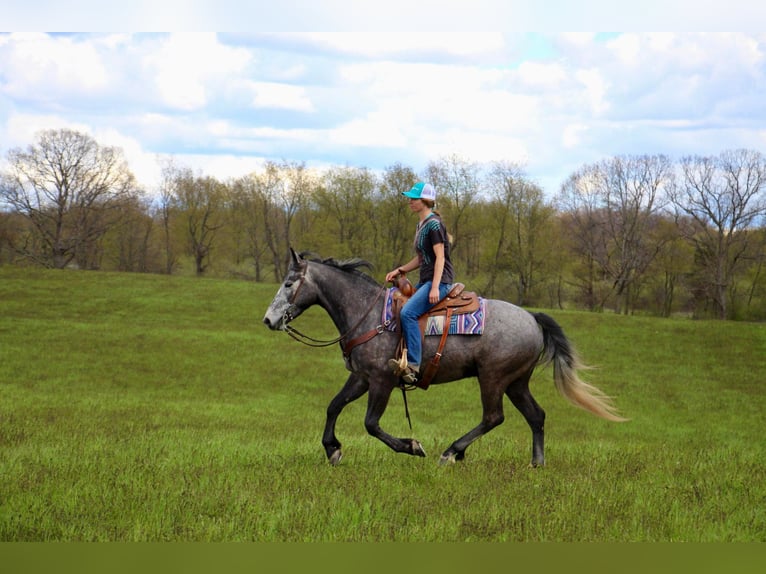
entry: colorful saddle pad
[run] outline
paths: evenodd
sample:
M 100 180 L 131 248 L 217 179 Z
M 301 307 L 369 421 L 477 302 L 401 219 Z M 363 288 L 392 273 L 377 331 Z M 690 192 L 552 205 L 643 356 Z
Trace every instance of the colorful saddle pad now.
M 483 333 L 486 316 L 486 299 L 479 297 L 479 309 L 472 313 L 455 314 L 451 317 L 448 334 L 473 335 L 479 335 Z M 396 288 L 389 288 L 386 295 L 383 311 L 382 321 L 388 331 L 399 331 L 398 322 L 393 316 L 393 295 Z M 424 335 L 442 335 L 444 330 L 445 315 L 427 316 Z

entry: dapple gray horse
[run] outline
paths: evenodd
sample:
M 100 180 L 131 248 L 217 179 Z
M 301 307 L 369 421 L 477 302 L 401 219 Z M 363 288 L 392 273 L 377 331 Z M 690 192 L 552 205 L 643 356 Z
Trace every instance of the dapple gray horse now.
M 365 419 L 366 430 L 395 451 L 417 456 L 426 456 L 422 446 L 416 439 L 394 437 L 381 428 L 379 422 L 387 406 L 392 391 L 400 386 L 400 379 L 391 372 L 386 362 L 395 355 L 400 335 L 386 330 L 381 325 L 385 288 L 359 268 L 372 266 L 359 259 L 340 261 L 310 258 L 291 249 L 291 262 L 286 276 L 262 320 L 271 330 L 285 330 L 315 346 L 340 343 L 350 374 L 344 386 L 329 404 L 322 442 L 330 464 L 337 465 L 342 458 L 341 444 L 335 435 L 336 420 L 345 406 L 368 392 L 368 404 Z M 598 389 L 580 379 L 576 371 L 582 367 L 572 346 L 557 323 L 544 313 L 531 313 L 512 304 L 498 300 L 487 300 L 485 329 L 481 336 L 448 336 L 439 368 L 431 384 L 439 384 L 471 377 L 478 377 L 483 413 L 480 423 L 449 446 L 441 456 L 441 463 L 464 459 L 466 449 L 472 442 L 503 422 L 503 395 L 507 396 L 524 417 L 532 431 L 532 466 L 544 465 L 544 411 L 529 392 L 529 381 L 536 366 L 552 363 L 555 384 L 560 393 L 573 404 L 607 420 L 623 421 L 609 398 Z M 318 342 L 294 329 L 288 324 L 312 305 L 319 305 L 329 314 L 340 335 L 334 341 Z M 438 337 L 426 337 L 423 349 L 424 362 L 435 353 Z

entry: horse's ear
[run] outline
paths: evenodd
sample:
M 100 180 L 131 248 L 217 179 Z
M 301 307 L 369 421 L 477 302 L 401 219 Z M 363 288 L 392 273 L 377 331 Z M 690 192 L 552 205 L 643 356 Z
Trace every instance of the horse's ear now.
M 299 254 L 296 253 L 294 249 L 290 247 L 291 258 L 294 265 L 299 266 L 300 266 L 301 262 L 301 258 Z

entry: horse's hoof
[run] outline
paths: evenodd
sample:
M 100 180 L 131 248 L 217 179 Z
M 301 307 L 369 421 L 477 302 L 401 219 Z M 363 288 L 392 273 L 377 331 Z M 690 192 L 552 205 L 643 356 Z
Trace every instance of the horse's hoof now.
M 448 465 L 457 463 L 456 462 L 456 458 L 454 453 L 452 453 L 448 455 L 442 454 L 438 463 L 442 466 Z
M 411 445 L 412 455 L 422 457 L 426 457 L 426 453 L 422 446 L 420 442 L 412 438 Z
M 342 458 L 342 451 L 339 449 L 333 452 L 329 459 L 329 463 L 333 466 L 336 466 L 341 462 Z

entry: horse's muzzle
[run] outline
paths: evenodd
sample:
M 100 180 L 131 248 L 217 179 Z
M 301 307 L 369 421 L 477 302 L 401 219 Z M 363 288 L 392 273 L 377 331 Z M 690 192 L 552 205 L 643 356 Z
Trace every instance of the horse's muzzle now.
M 269 329 L 274 330 L 284 329 L 284 322 L 282 316 L 275 321 L 273 321 L 267 316 L 263 318 L 263 322 Z

